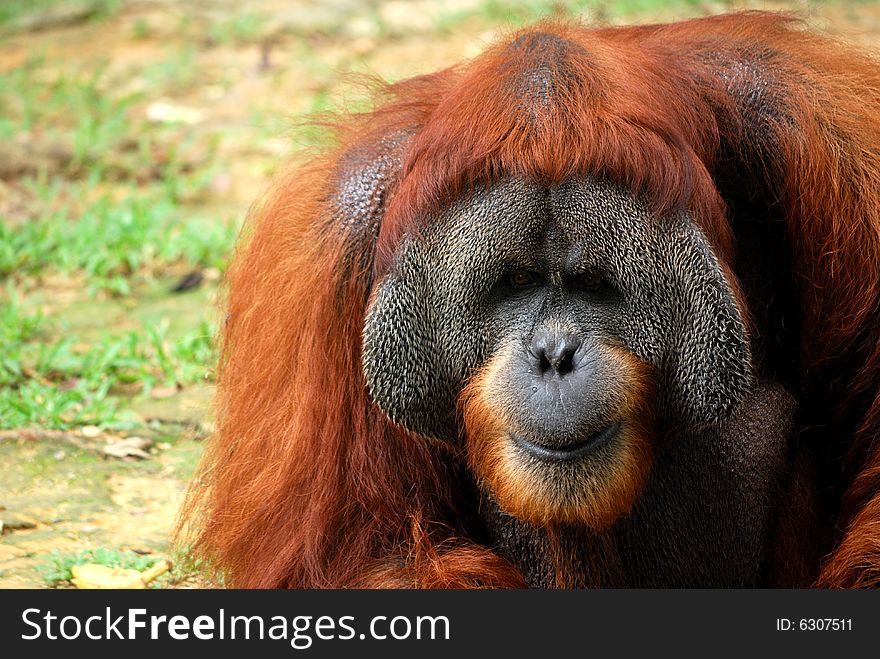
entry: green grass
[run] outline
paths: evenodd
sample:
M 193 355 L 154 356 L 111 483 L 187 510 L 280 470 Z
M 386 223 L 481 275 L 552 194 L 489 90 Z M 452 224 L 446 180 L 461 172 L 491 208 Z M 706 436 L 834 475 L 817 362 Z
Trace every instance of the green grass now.
M 175 339 L 169 337 L 168 322 L 142 326 L 135 330 L 107 333 L 92 343 L 81 343 L 73 336 L 55 333 L 56 324 L 36 313 L 28 313 L 13 292 L 0 306 L 0 428 L 39 427 L 54 429 L 67 429 L 89 424 L 111 429 L 131 428 L 142 423 L 123 405 L 125 396 L 148 396 L 155 386 L 183 386 L 205 382 L 214 359 L 212 343 L 214 328 L 205 321 Z
M 0 75 L 0 139 L 10 139 L 23 134 L 38 134 L 42 139 L 62 141 L 63 146 L 73 150 L 72 166 L 79 166 L 87 162 L 99 162 L 103 154 L 118 146 L 122 138 L 135 132 L 129 117 L 130 108 L 143 97 L 138 93 L 108 93 L 104 90 L 111 84 L 104 67 L 77 74 L 56 71 L 48 67 L 43 57 L 35 57 L 8 73 Z
M 168 279 L 194 269 L 224 269 L 238 231 L 240 217 L 231 212 L 196 211 L 218 169 L 214 156 L 220 137 L 208 131 L 196 132 L 186 125 L 147 122 L 144 111 L 147 97 L 103 66 L 79 70 L 33 55 L 19 67 L 0 75 L 0 148 L 20 146 L 23 160 L 38 146 L 63 155 L 12 181 L 27 203 L 22 206 L 0 206 L 0 428 L 36 427 L 65 430 L 91 424 L 110 430 L 137 427 L 145 421 L 131 410 L 132 401 L 149 396 L 156 386 L 182 388 L 204 382 L 213 364 L 211 309 L 205 296 L 174 297 L 168 294 Z M 192 83 L 198 73 L 191 47 L 181 47 L 157 65 L 141 67 L 153 98 L 157 90 L 175 90 Z M 60 287 L 68 301 L 61 305 L 46 288 L 47 277 Z M 109 318 L 99 298 L 125 300 Z M 204 305 L 194 313 L 179 306 L 188 302 Z M 0 21 L 14 17 L 4 3 Z M 174 324 L 164 317 L 176 313 Z M 37 2 L 34 11 L 49 4 Z M 78 318 L 75 332 L 70 323 Z
M 197 134 L 188 126 L 171 122 L 155 124 L 148 121 L 145 113 L 148 97 L 143 89 L 150 88 L 150 98 L 191 88 L 200 79 L 192 48 L 185 46 L 173 50 L 166 60 L 143 67 L 141 83 L 133 85 L 128 77 L 117 72 L 112 74 L 106 64 L 82 71 L 68 71 L 48 63 L 44 57 L 32 57 L 16 68 L 0 75 L 0 148 L 17 148 L 24 160 L 40 170 L 29 174 L 48 179 L 82 180 L 92 183 L 109 181 L 113 182 L 154 183 L 169 187 L 204 182 L 212 172 L 210 166 L 220 138 L 218 134 L 207 131 Z
M 0 279 L 11 277 L 20 280 L 41 275 L 51 271 L 67 275 L 85 275 L 91 293 L 103 290 L 118 295 L 130 295 L 132 277 L 150 277 L 175 264 L 185 264 L 191 267 L 224 267 L 239 227 L 234 220 L 186 214 L 176 201 L 178 192 L 168 186 L 154 191 L 131 193 L 117 200 L 105 193 L 71 216 L 70 207 L 64 206 L 26 222 L 0 222 Z M 90 196 L 88 190 L 83 189 L 84 197 Z

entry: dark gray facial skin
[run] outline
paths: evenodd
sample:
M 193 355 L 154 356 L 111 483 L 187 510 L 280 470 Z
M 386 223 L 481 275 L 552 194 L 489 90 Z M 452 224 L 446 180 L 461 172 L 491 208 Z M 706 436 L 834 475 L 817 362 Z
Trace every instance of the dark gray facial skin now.
M 657 220 L 625 191 L 593 179 L 572 181 L 552 189 L 509 178 L 456 203 L 430 222 L 421 235 L 404 239 L 391 270 L 377 286 L 364 327 L 364 371 L 372 399 L 394 420 L 419 435 L 457 442 L 456 402 L 468 378 L 503 346 L 513 344 L 516 355 L 500 396 L 530 441 L 549 448 L 570 445 L 603 431 L 613 421 L 614 368 L 601 360 L 601 346 L 620 346 L 652 367 L 661 422 L 670 427 L 688 427 L 722 420 L 744 397 L 749 385 L 749 357 L 744 326 L 729 286 L 703 234 L 684 213 Z M 563 362 L 561 373 L 546 357 L 554 355 Z

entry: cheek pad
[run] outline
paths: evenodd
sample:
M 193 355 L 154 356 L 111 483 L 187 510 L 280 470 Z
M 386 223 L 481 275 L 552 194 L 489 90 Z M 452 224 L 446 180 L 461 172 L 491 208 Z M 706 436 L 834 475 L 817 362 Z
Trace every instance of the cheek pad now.
M 472 308 L 474 283 L 461 280 L 426 245 L 410 240 L 402 248 L 391 272 L 379 283 L 365 320 L 363 356 L 363 369 L 369 391 L 375 403 L 392 419 L 412 432 L 442 440 L 455 441 L 458 436 L 456 417 L 457 398 L 471 370 L 480 364 L 483 351 L 479 323 Z
M 407 236 L 401 243 L 390 271 L 377 285 L 365 321 L 363 349 L 363 369 L 369 391 L 375 403 L 396 422 L 421 435 L 451 441 L 458 440 L 457 399 L 468 378 L 488 357 L 493 333 L 488 326 L 485 295 L 501 272 L 512 234 L 522 235 L 531 226 L 540 226 L 536 186 L 509 179 L 462 200 L 431 220 L 420 234 Z
M 653 296 L 654 313 L 662 318 L 666 331 L 660 342 L 665 346 L 660 359 L 662 405 L 670 410 L 672 418 L 693 424 L 713 423 L 725 418 L 743 399 L 750 385 L 750 357 L 745 326 L 731 287 L 705 237 L 689 219 L 685 218 L 667 227 L 657 249 L 661 294 Z

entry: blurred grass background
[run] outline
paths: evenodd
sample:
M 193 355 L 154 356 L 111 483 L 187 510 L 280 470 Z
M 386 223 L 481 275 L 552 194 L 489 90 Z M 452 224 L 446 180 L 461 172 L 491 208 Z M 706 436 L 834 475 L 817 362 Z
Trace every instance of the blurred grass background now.
M 0 538 L 0 586 L 65 585 L 70 565 L 100 556 L 131 565 L 131 556 L 158 556 L 167 550 L 167 533 L 210 426 L 210 404 L 218 292 L 233 244 L 247 210 L 281 162 L 322 141 L 321 131 L 302 126 L 309 113 L 365 107 L 367 101 L 351 74 L 371 74 L 390 80 L 429 71 L 475 55 L 502 33 L 547 15 L 613 23 L 672 20 L 746 8 L 797 10 L 815 26 L 874 49 L 880 37 L 880 5 L 876 2 L 645 0 L 250 0 L 0 0 Z M 141 439 L 139 451 L 119 452 L 120 440 Z M 186 583 L 186 574 L 171 575 L 163 585 Z

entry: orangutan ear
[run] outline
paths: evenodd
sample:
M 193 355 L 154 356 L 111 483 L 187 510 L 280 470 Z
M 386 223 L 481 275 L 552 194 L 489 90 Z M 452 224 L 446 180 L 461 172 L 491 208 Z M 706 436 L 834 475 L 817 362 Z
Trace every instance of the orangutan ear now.
M 398 130 L 392 133 L 360 143 L 342 154 L 334 172 L 330 207 L 333 221 L 345 235 L 349 259 L 353 260 L 352 264 L 371 270 L 375 246 L 390 194 L 399 181 L 404 153 L 412 136 L 412 131 Z

